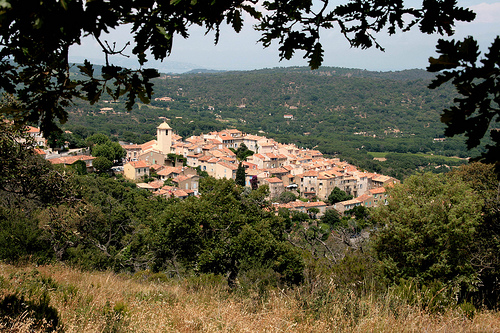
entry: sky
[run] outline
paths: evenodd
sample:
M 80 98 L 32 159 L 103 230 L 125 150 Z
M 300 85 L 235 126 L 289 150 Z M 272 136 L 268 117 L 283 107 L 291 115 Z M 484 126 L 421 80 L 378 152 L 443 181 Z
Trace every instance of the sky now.
M 205 35 L 203 29 L 198 27 L 190 28 L 190 38 L 174 37 L 173 53 L 161 63 L 151 61 L 144 67 L 155 67 L 165 72 L 183 72 L 199 68 L 219 70 L 247 70 L 280 67 L 307 66 L 307 60 L 302 58 L 303 54 L 298 53 L 290 60 L 279 61 L 278 46 L 274 44 L 267 48 L 256 42 L 260 37 L 259 33 L 253 30 L 250 23 L 246 23 L 239 34 L 226 27 L 222 28 L 219 44 L 214 45 L 214 34 Z M 427 67 L 429 56 L 436 56 L 435 47 L 437 40 L 444 37 L 436 35 L 424 35 L 417 30 L 388 36 L 385 32 L 375 36 L 379 42 L 385 49 L 385 53 L 374 48 L 366 50 L 352 48 L 337 29 L 322 31 L 321 41 L 325 49 L 323 66 L 327 66 L 364 69 L 376 71 L 393 71 Z M 449 38 L 460 39 L 472 35 L 477 39 L 484 53 L 496 36 L 500 34 L 500 1 L 457 0 L 459 5 L 470 8 L 477 14 L 476 19 L 470 23 L 457 23 L 455 27 L 455 35 Z M 97 43 L 91 38 L 85 38 L 81 45 L 70 48 L 70 61 L 82 61 L 85 57 L 95 64 L 103 64 L 104 58 Z M 116 41 L 118 46 L 123 45 L 130 39 L 126 26 L 111 33 L 106 40 Z M 113 62 L 120 65 L 134 67 L 138 65 L 134 58 L 113 57 Z M 125 53 L 131 55 L 131 47 Z

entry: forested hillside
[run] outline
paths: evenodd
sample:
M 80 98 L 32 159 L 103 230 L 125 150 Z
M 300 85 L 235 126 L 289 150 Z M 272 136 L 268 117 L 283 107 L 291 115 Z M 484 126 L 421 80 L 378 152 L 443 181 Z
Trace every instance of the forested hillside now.
M 87 174 L 77 167 L 53 165 L 38 155 L 26 133 L 3 121 L 0 125 L 0 232 L 0 331 L 33 332 L 81 332 L 163 331 L 165 326 L 182 332 L 189 316 L 171 317 L 174 311 L 189 313 L 186 309 L 242 308 L 226 317 L 203 315 L 203 322 L 196 325 L 198 331 L 223 331 L 237 323 L 258 331 L 268 331 L 266 322 L 259 330 L 252 321 L 230 319 L 250 312 L 253 318 L 286 309 L 287 314 L 280 317 L 284 329 L 311 331 L 370 331 L 374 324 L 383 331 L 409 324 L 433 332 L 440 326 L 455 332 L 457 323 L 467 331 L 498 326 L 500 295 L 499 275 L 500 259 L 498 180 L 492 165 L 473 163 L 446 174 L 426 173 L 409 177 L 403 183 L 388 187 L 387 205 L 372 207 L 357 206 L 341 215 L 333 208 L 319 216 L 319 209 L 302 212 L 282 208 L 276 212 L 268 197 L 270 188 L 266 185 L 253 189 L 238 185 L 232 180 L 205 177 L 200 182 L 200 195 L 181 199 L 155 195 L 116 175 L 100 172 Z M 212 320 L 219 322 L 214 330 Z
M 433 90 L 427 87 L 433 75 L 422 70 L 410 70 L 398 72 L 372 72 L 358 69 L 330 68 L 325 67 L 315 71 L 304 68 L 280 68 L 251 71 L 176 75 L 164 75 L 155 81 L 155 94 L 150 105 L 138 104 L 130 114 L 125 111 L 125 103 L 121 101 L 114 103 L 109 100 L 100 102 L 94 105 L 78 104 L 71 108 L 70 115 L 66 128 L 83 137 L 94 132 L 102 132 L 121 140 L 141 143 L 153 138 L 160 117 L 166 117 L 176 132 L 183 137 L 229 127 L 234 127 L 249 133 L 259 133 L 283 142 L 293 142 L 300 146 L 317 148 L 327 155 L 338 155 L 359 166 L 374 171 L 400 176 L 402 171 L 393 171 L 390 163 L 375 162 L 366 152 L 429 153 L 440 155 L 466 157 L 476 155 L 476 151 L 468 152 L 461 138 L 447 138 L 441 142 L 433 139 L 443 137 L 444 126 L 440 121 L 440 112 L 452 103 L 454 93 L 450 86 Z M 428 161 L 420 159 L 418 165 L 427 165 Z M 168 101 L 154 100 L 168 96 Z M 294 119 L 286 119 L 284 115 L 292 115 Z M 109 110 L 101 112 L 102 107 Z

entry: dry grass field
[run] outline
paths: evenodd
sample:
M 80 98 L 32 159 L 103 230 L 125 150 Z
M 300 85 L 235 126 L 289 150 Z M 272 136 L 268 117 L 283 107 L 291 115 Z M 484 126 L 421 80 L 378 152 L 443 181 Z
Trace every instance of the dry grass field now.
M 109 272 L 86 272 L 59 265 L 18 267 L 0 264 L 0 301 L 11 295 L 16 295 L 36 304 L 42 299 L 58 311 L 60 332 L 381 332 L 500 332 L 500 312 L 477 311 L 472 315 L 460 308 L 450 309 L 440 313 L 429 313 L 420 306 L 409 306 L 399 297 L 388 292 L 384 295 L 376 297 L 369 293 L 360 296 L 348 291 L 338 289 L 333 285 L 328 285 L 319 291 L 315 285 L 286 290 L 274 289 L 262 291 L 244 288 L 234 291 L 229 291 L 223 278 L 211 276 L 173 280 L 146 272 L 132 276 L 119 275 Z M 36 318 L 28 307 L 20 313 L 0 318 L 0 332 L 44 332 L 50 324 Z

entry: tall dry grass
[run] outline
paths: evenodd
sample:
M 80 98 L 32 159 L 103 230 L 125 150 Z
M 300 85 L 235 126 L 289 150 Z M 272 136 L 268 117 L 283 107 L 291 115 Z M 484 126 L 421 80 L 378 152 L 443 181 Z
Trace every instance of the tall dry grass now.
M 376 297 L 370 292 L 360 297 L 347 290 L 340 290 L 329 284 L 320 292 L 306 286 L 290 290 L 272 289 L 264 292 L 247 288 L 231 292 L 227 288 L 223 279 L 209 276 L 179 280 L 165 280 L 163 276 L 146 273 L 133 277 L 106 272 L 85 272 L 59 265 L 18 267 L 0 264 L 0 301 L 7 295 L 15 293 L 34 299 L 44 293 L 50 295 L 50 305 L 57 309 L 65 332 L 500 332 L 500 312 L 477 311 L 471 320 L 461 309 L 451 309 L 440 314 L 430 313 L 417 306 L 409 306 L 395 294 L 388 293 Z M 34 323 L 27 316 L 16 319 L 9 329 L 18 332 L 36 331 Z

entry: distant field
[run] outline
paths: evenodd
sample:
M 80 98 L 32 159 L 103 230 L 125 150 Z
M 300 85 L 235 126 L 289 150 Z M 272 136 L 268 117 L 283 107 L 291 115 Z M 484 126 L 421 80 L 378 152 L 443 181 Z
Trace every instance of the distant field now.
M 433 155 L 421 153 L 414 154 L 412 153 L 397 153 L 398 155 L 402 155 L 415 156 L 427 158 L 430 160 L 443 159 L 446 161 L 452 162 L 456 162 L 463 159 L 457 157 L 453 157 L 438 155 Z M 368 154 L 375 158 L 385 158 L 389 152 L 368 152 Z
M 368 154 L 375 158 L 385 158 L 385 156 L 389 153 L 385 152 L 368 152 Z

